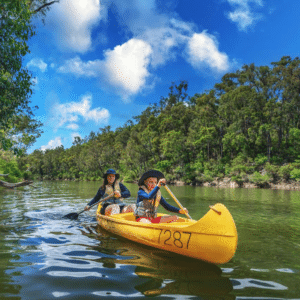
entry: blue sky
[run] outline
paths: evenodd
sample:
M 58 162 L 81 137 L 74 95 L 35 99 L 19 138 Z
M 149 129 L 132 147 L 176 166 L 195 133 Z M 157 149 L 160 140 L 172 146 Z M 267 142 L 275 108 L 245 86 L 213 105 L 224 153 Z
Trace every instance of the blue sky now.
M 66 148 L 70 147 L 75 136 L 86 137 L 92 131 L 96 132 L 109 124 L 113 130 L 124 125 L 129 120 L 138 115 L 150 104 L 157 103 L 162 96 L 167 96 L 172 82 L 179 84 L 182 79 L 188 81 L 189 87 L 188 92 L 190 96 L 212 89 L 225 73 L 234 72 L 245 64 L 268 65 L 272 62 L 279 61 L 282 56 L 288 55 L 294 58 L 299 55 L 300 46 L 299 21 L 300 9 L 299 0 L 212 0 L 208 1 L 194 0 L 60 0 L 59 4 L 54 4 L 47 15 L 44 26 L 40 20 L 35 20 L 36 34 L 29 42 L 31 53 L 25 57 L 24 64 L 32 72 L 35 84 L 31 104 L 40 108 L 34 112 L 37 118 L 43 123 L 43 134 L 29 150 L 29 153 L 36 149 L 49 149 L 62 145 Z

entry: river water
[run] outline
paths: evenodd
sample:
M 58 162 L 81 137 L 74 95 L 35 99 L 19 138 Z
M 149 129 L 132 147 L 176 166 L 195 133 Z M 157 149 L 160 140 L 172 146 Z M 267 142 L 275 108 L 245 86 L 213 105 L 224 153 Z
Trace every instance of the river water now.
M 256 189 L 220 189 L 216 188 L 183 186 L 170 188 L 183 205 L 188 208 L 193 219 L 199 219 L 209 210 L 208 206 L 220 202 L 228 208 L 235 220 L 239 236 L 237 252 L 231 261 L 226 264 L 217 266 L 137 244 L 112 235 L 97 226 L 94 210 L 81 214 L 76 222 L 62 218 L 65 214 L 81 211 L 98 190 L 100 182 L 37 182 L 36 188 L 26 187 L 13 190 L 0 189 L 0 299 L 46 299 L 143 299 L 147 298 L 170 299 L 240 300 L 245 299 L 300 299 L 300 192 Z M 138 187 L 133 184 L 126 184 L 133 196 L 127 202 L 135 201 Z M 169 203 L 176 205 L 164 189 L 162 193 Z

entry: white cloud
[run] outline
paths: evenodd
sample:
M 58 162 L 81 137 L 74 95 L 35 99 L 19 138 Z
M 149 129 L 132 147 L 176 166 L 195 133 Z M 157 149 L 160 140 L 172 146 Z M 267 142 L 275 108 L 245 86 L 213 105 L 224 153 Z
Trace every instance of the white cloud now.
M 77 76 L 96 77 L 99 73 L 99 69 L 101 69 L 101 61 L 99 60 L 84 62 L 83 62 L 78 55 L 74 58 L 66 61 L 64 65 L 58 68 L 58 72 L 63 73 L 71 73 Z
M 168 61 L 172 60 L 174 61 L 179 53 L 178 48 L 187 41 L 187 37 L 182 34 L 177 30 L 173 28 L 166 26 L 167 27 L 156 28 L 145 31 L 140 37 L 150 45 L 152 49 L 151 58 L 151 66 L 156 67 L 164 65 Z
M 227 0 L 229 4 L 233 7 L 234 11 L 227 13 L 227 17 L 232 21 L 237 23 L 238 29 L 241 31 L 247 31 L 247 29 L 253 25 L 260 19 L 261 19 L 261 14 L 254 12 L 255 8 L 264 6 L 263 5 L 263 1 L 261 0 Z
M 66 126 L 67 129 L 76 130 L 79 128 L 79 125 L 75 123 L 71 123 Z
M 120 0 L 112 0 L 116 7 L 118 12 L 118 17 L 119 23 L 125 27 L 134 37 L 136 39 L 142 40 L 150 45 L 152 49 L 150 65 L 154 67 L 164 65 L 167 61 L 174 60 L 179 52 L 177 48 L 184 41 L 186 33 L 191 31 L 192 25 L 191 23 L 184 22 L 157 11 L 157 4 L 155 0 L 142 1 L 138 0 L 132 0 L 128 1 Z
M 33 58 L 35 59 L 31 59 L 27 64 L 27 67 L 30 67 L 31 66 L 39 68 L 42 72 L 45 72 L 47 69 L 47 65 L 42 59 L 38 58 Z
M 109 83 L 118 90 L 121 95 L 125 98 L 132 94 L 137 94 L 145 84 L 147 78 L 150 74 L 147 69 L 150 62 L 150 56 L 152 52 L 151 46 L 143 40 L 132 39 L 120 46 L 116 46 L 113 50 L 109 50 L 105 52 L 105 62 L 104 64 L 108 78 Z
M 197 28 L 193 23 L 185 22 L 176 17 L 170 13 L 169 15 L 161 13 L 156 10 L 156 0 L 145 1 L 135 0 L 126 1 L 122 0 L 110 0 L 107 2 L 101 2 L 101 9 L 107 10 L 108 6 L 113 3 L 118 13 L 117 17 L 119 22 L 133 37 L 126 42 L 111 49 L 104 50 L 104 59 L 99 59 L 84 61 L 78 56 L 66 61 L 56 70 L 61 73 L 68 73 L 73 74 L 78 77 L 91 77 L 98 78 L 103 88 L 109 89 L 122 96 L 124 101 L 129 101 L 130 96 L 134 95 L 140 92 L 145 88 L 153 86 L 155 77 L 152 73 L 155 69 L 162 66 L 170 61 L 175 61 L 178 56 L 183 56 L 194 68 L 198 69 L 202 67 L 207 68 L 211 68 L 219 72 L 227 71 L 229 67 L 229 61 L 227 55 L 219 50 L 217 39 L 212 35 L 210 35 L 205 32 L 197 33 Z
M 69 50 L 83 53 L 91 49 L 92 44 L 92 40 L 91 36 L 92 28 L 98 24 L 101 18 L 100 0 L 60 0 L 59 4 L 53 6 L 48 14 L 48 20 L 52 27 L 55 38 L 57 43 L 62 50 Z
M 78 56 L 65 62 L 65 64 L 58 68 L 58 72 L 65 73 L 71 73 L 77 76 L 94 77 L 99 77 L 103 85 L 109 84 L 109 85 L 115 92 L 119 94 L 126 100 L 129 96 L 137 93 L 145 86 L 147 77 L 150 75 L 148 68 L 150 61 L 150 57 L 152 53 L 152 49 L 150 45 L 142 40 L 136 39 L 132 39 L 122 45 L 117 46 L 112 50 L 107 50 L 104 54 L 104 60 L 98 60 L 83 62 Z
M 108 110 L 104 108 L 99 108 L 91 109 L 92 103 L 92 95 L 86 95 L 82 97 L 81 102 L 72 102 L 61 104 L 58 102 L 54 103 L 51 109 L 51 113 L 50 122 L 55 129 L 56 130 L 61 127 L 65 126 L 65 128 L 73 130 L 77 130 L 80 126 L 76 123 L 80 121 L 80 117 L 84 119 L 85 122 L 92 121 L 97 124 L 101 123 L 105 123 L 109 120 L 110 115 Z
M 111 0 L 117 10 L 118 14 L 117 17 L 120 24 L 128 29 L 135 37 L 142 33 L 149 28 L 158 28 L 164 26 L 169 19 L 167 15 L 161 14 L 156 11 L 156 0 L 149 0 L 145 1 L 135 0 L 126 0 L 128 1 L 120 0 Z
M 54 139 L 49 141 L 47 145 L 41 146 L 40 150 L 45 151 L 47 149 L 54 149 L 61 146 L 62 144 L 62 142 L 61 137 L 57 137 Z
M 181 55 L 189 61 L 193 67 L 198 69 L 202 67 L 206 68 L 208 67 L 219 72 L 223 72 L 229 70 L 229 60 L 227 55 L 218 49 L 218 43 L 215 37 L 204 32 L 200 33 L 198 32 L 195 24 L 181 20 L 171 12 L 167 14 L 158 12 L 155 0 L 149 0 L 145 6 L 145 1 L 135 0 L 128 1 L 118 0 L 111 0 L 116 5 L 119 16 L 119 22 L 126 27 L 135 38 L 142 40 L 151 46 L 150 63 L 147 65 L 154 68 L 162 66 L 171 60 L 176 60 L 177 56 Z M 260 3 L 262 0 L 246 0 L 249 2 Z M 232 0 L 237 5 L 244 1 L 238 0 Z M 188 52 L 188 57 L 185 56 Z
M 195 32 L 189 40 L 187 47 L 188 61 L 196 68 L 201 68 L 207 66 L 211 67 L 210 68 L 219 72 L 223 72 L 227 71 L 229 67 L 229 63 L 228 56 L 224 53 L 220 52 L 218 49 L 218 44 L 214 36 L 207 34 L 205 31 L 199 34 Z

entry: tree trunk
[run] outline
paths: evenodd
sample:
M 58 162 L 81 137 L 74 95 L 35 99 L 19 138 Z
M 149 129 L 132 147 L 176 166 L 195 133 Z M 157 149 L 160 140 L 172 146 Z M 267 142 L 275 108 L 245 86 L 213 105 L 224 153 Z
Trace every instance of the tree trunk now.
M 6 188 L 12 189 L 16 187 L 24 186 L 29 185 L 33 183 L 34 182 L 30 180 L 26 180 L 22 182 L 16 183 L 10 183 L 3 181 L 0 180 L 0 186 L 2 186 Z
M 267 132 L 267 152 L 268 162 L 270 162 L 271 154 L 271 148 L 272 144 L 271 139 L 270 132 Z

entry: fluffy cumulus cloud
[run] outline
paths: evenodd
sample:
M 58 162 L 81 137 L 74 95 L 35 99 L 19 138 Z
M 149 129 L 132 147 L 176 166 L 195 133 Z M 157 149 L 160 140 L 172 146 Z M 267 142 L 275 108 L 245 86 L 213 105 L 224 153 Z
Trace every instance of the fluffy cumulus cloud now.
M 29 67 L 35 67 L 39 69 L 41 70 L 39 71 L 45 72 L 47 69 L 47 63 L 45 63 L 42 59 L 38 58 L 33 58 L 35 59 L 32 59 L 28 62 L 26 66 Z
M 125 99 L 138 92 L 145 86 L 147 77 L 150 75 L 148 68 L 150 61 L 150 57 L 152 53 L 152 49 L 150 45 L 142 40 L 136 39 L 132 39 L 121 45 L 116 46 L 113 50 L 107 50 L 104 54 L 105 58 L 102 60 L 98 60 L 83 62 L 78 56 L 65 62 L 65 64 L 58 68 L 58 72 L 65 73 L 71 73 L 77 76 L 92 77 L 99 77 L 103 85 L 109 85 L 115 92 L 119 94 Z
M 91 49 L 92 45 L 92 37 L 91 39 L 92 28 L 98 24 L 101 18 L 100 0 L 60 0 L 59 4 L 53 6 L 48 14 L 47 19 L 53 31 L 57 43 L 60 48 L 64 50 L 77 51 L 75 52 L 83 53 Z
M 207 66 L 214 70 L 220 72 L 224 72 L 229 69 L 229 65 L 228 56 L 224 53 L 220 52 L 218 49 L 218 44 L 215 38 L 205 32 L 203 32 L 198 34 L 194 33 L 192 37 L 189 39 L 187 47 L 188 59 L 193 66 L 197 68 L 201 68 L 203 66 Z
M 86 95 L 78 102 L 70 102 L 63 104 L 57 102 L 52 105 L 51 112 L 50 122 L 55 130 L 62 127 L 72 130 L 78 130 L 79 126 L 78 122 L 80 122 L 81 118 L 86 122 L 91 121 L 97 124 L 101 123 L 105 123 L 109 120 L 110 115 L 108 110 L 104 108 L 98 108 L 92 109 L 92 95 Z
M 54 139 L 49 141 L 47 145 L 41 146 L 40 150 L 44 151 L 48 149 L 54 149 L 61 146 L 62 145 L 62 141 L 61 137 L 57 137 Z
M 175 61 L 178 56 L 182 56 L 194 67 L 198 69 L 202 67 L 209 68 L 219 72 L 226 72 L 229 67 L 229 60 L 226 54 L 220 51 L 216 37 L 203 32 L 198 34 L 196 26 L 192 23 L 185 22 L 176 17 L 157 11 L 157 4 L 155 0 L 144 1 L 136 0 L 125 1 L 121 0 L 109 0 L 101 3 L 101 10 L 107 11 L 109 5 L 113 4 L 117 12 L 117 18 L 119 23 L 132 37 L 124 43 L 104 51 L 103 59 L 84 61 L 77 55 L 60 66 L 57 71 L 63 73 L 71 73 L 78 77 L 96 77 L 105 89 L 110 89 L 123 97 L 126 102 L 131 96 L 140 92 L 145 88 L 151 86 L 151 79 L 156 78 L 152 74 L 156 69 L 171 61 Z M 74 39 L 74 45 L 67 42 L 75 49 L 82 46 L 87 37 L 90 41 L 92 25 L 100 21 L 100 5 L 98 0 L 87 0 L 94 8 L 94 15 L 87 9 L 77 10 L 82 14 L 81 19 L 85 21 L 81 29 L 64 32 L 66 41 Z M 62 0 L 63 6 L 70 5 L 71 0 Z M 77 25 L 69 20 L 67 12 L 67 24 L 73 24 L 75 29 Z M 78 5 L 79 0 L 74 0 L 74 6 Z M 82 47 L 83 50 L 90 47 L 88 42 L 87 47 Z
M 238 29 L 241 31 L 245 31 L 250 27 L 254 25 L 260 18 L 261 20 L 261 14 L 257 13 L 255 9 L 263 6 L 263 1 L 261 0 L 227 0 L 234 10 L 228 13 L 227 12 L 227 17 L 232 21 L 236 23 L 237 23 Z
M 146 78 L 150 75 L 147 68 L 150 62 L 150 56 L 152 52 L 151 46 L 143 40 L 136 39 L 132 39 L 120 46 L 116 46 L 113 50 L 106 51 L 105 56 L 105 71 L 108 76 L 108 80 L 112 86 L 114 86 L 121 94 L 125 98 L 130 95 L 138 92 L 146 84 Z

